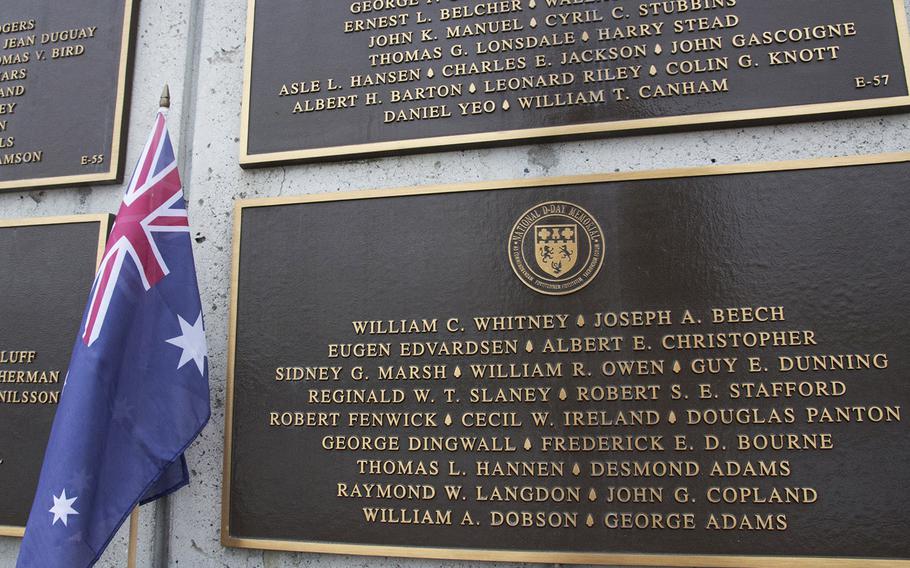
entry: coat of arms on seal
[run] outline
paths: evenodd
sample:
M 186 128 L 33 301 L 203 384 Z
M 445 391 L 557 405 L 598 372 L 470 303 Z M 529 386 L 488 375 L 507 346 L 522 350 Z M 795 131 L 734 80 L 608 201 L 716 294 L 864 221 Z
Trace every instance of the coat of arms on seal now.
M 538 225 L 535 229 L 535 257 L 540 268 L 556 279 L 572 269 L 576 264 L 578 248 L 577 243 L 578 226 L 574 224 L 564 224 L 562 225 Z
M 509 239 L 509 257 L 513 270 L 525 285 L 538 292 L 549 295 L 566 295 L 582 289 L 597 275 L 603 263 L 604 241 L 602 230 L 593 216 L 580 206 L 568 202 L 554 201 L 539 204 L 526 211 L 513 226 Z

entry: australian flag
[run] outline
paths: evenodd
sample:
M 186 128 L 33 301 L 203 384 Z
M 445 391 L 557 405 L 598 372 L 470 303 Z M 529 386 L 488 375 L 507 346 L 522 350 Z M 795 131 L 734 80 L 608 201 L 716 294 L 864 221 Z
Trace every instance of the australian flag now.
M 65 381 L 17 564 L 21 568 L 80 568 L 94 565 L 122 523 L 136 506 L 166 495 L 189 483 L 184 453 L 210 417 L 206 339 L 191 244 L 186 207 L 174 153 L 167 131 L 165 113 L 162 108 L 130 182 L 114 224 L 88 302 Z

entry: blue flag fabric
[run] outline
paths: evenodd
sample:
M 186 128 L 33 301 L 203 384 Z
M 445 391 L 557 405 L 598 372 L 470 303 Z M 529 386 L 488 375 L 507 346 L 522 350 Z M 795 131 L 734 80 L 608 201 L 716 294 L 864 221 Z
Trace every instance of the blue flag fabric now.
M 184 452 L 210 418 L 206 341 L 185 203 L 163 110 L 156 117 L 155 125 L 127 189 L 96 276 L 65 381 L 17 564 L 21 568 L 79 568 L 93 566 L 134 506 L 168 494 L 189 483 Z

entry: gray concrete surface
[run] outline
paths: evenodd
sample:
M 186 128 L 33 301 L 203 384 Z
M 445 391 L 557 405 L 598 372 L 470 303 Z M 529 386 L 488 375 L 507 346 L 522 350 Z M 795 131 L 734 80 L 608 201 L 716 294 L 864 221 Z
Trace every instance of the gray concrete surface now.
M 164 506 L 143 508 L 139 566 L 173 566 L 199 568 L 466 568 L 479 563 L 309 555 L 226 549 L 220 545 L 220 514 L 232 203 L 239 198 L 321 193 L 430 184 L 784 160 L 910 150 L 910 114 L 794 124 L 655 135 L 409 156 L 351 162 L 245 170 L 237 166 L 246 10 L 245 0 L 142 0 L 139 21 L 139 35 L 133 88 L 127 170 L 135 163 L 154 114 L 162 84 L 169 81 L 173 100 L 169 126 L 179 153 L 196 245 L 195 252 L 207 323 L 213 408 L 212 420 L 187 455 L 193 474 L 192 484 L 171 497 Z M 116 211 L 122 189 L 116 185 L 1 193 L 0 218 Z M 125 567 L 126 539 L 123 530 L 98 566 Z M 0 537 L 0 566 L 13 565 L 19 541 Z M 517 564 L 489 565 L 504 568 Z

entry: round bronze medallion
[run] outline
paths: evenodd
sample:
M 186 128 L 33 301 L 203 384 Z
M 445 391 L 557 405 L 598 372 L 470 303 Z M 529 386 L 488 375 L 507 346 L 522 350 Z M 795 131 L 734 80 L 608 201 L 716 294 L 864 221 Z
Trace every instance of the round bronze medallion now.
M 553 201 L 536 205 L 521 215 L 511 230 L 508 246 L 509 258 L 514 272 L 525 285 L 540 293 L 550 295 L 564 295 L 573 293 L 585 287 L 597 276 L 603 263 L 604 239 L 599 223 L 583 207 L 567 202 Z

